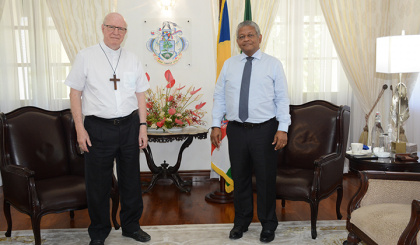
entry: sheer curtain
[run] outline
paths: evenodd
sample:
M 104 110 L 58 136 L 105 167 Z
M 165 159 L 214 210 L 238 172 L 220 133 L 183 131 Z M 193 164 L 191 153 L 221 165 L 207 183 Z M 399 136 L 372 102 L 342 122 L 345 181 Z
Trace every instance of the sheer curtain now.
M 70 61 L 73 62 L 78 52 L 82 49 L 93 45 L 99 42 L 102 38 L 101 24 L 105 15 L 116 10 L 116 1 L 112 0 L 63 0 L 59 1 L 55 0 L 46 0 L 47 2 L 56 26 Z
M 68 94 L 67 88 L 63 83 L 70 67 L 70 63 L 64 50 L 56 30 L 45 1 L 41 0 L 26 1 L 10 0 L 5 0 L 2 17 L 0 20 L 0 40 L 2 44 L 0 48 L 0 70 L 2 75 L 0 77 L 0 111 L 4 112 L 8 112 L 19 107 L 31 105 L 40 107 L 45 109 L 56 110 L 69 107 Z
M 289 94 L 292 104 L 301 104 L 313 100 L 322 99 L 338 105 L 351 105 L 352 91 L 337 55 L 321 9 L 318 0 L 279 0 L 279 6 L 265 52 L 274 56 L 281 60 L 284 66 L 289 88 Z
M 405 29 L 407 35 L 418 34 L 420 25 L 420 15 L 417 14 L 420 10 L 420 1 L 416 0 L 388 0 L 384 1 L 368 0 L 346 1 L 348 0 L 320 0 L 321 5 L 336 47 L 345 68 L 349 82 L 352 86 L 355 96 L 366 115 L 373 106 L 383 84 L 392 84 L 394 88 L 397 82 L 397 75 L 393 76 L 376 72 L 376 37 L 394 35 L 401 35 L 401 30 Z M 385 103 L 387 98 L 380 100 L 375 110 L 380 112 L 382 116 L 382 126 L 388 125 L 389 104 Z M 403 77 L 409 87 L 413 87 L 412 85 L 416 79 L 417 74 L 412 74 Z M 369 128 L 372 128 L 374 121 L 374 117 L 370 115 L 369 122 Z M 388 97 L 388 101 L 391 95 L 389 91 L 383 97 Z M 364 118 L 358 118 L 357 121 L 364 121 Z M 362 128 L 358 130 L 361 132 Z

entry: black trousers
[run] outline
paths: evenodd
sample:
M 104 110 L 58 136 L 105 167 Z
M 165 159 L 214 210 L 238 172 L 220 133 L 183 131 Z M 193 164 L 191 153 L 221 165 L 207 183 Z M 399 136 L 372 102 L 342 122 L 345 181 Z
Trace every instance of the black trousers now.
M 234 224 L 248 227 L 253 218 L 253 201 L 252 178 L 253 169 L 256 177 L 257 199 L 257 211 L 258 217 L 264 229 L 276 230 L 278 223 L 276 212 L 276 193 L 275 189 L 277 165 L 277 153 L 272 144 L 274 136 L 277 131 L 278 123 L 276 120 L 271 120 L 261 125 L 252 127 L 245 127 L 235 123 L 229 122 L 227 128 L 227 133 L 232 177 L 234 181 L 234 203 L 235 213 Z
M 140 179 L 139 154 L 139 146 L 138 142 L 139 130 L 139 118 L 137 113 L 133 113 L 130 117 L 120 121 L 115 125 L 112 120 L 106 120 L 95 117 L 87 116 L 84 122 L 85 128 L 89 135 L 92 145 L 85 154 L 85 172 L 88 208 L 91 223 L 88 229 L 91 240 L 105 240 L 111 230 L 110 213 L 110 194 L 112 183 L 112 177 L 114 162 L 115 158 L 116 164 L 121 205 L 120 218 L 123 231 L 128 232 L 136 232 L 139 228 L 139 222 L 143 209 L 143 204 Z

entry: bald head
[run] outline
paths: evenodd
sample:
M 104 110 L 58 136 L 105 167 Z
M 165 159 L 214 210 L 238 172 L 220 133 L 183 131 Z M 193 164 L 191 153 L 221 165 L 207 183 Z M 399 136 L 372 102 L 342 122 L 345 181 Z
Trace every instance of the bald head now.
M 102 30 L 104 37 L 104 43 L 110 48 L 116 50 L 120 48 L 120 44 L 123 42 L 125 35 L 127 31 L 127 25 L 122 15 L 118 13 L 114 12 L 107 14 L 104 19 L 102 26 Z
M 112 12 L 108 14 L 104 17 L 103 24 L 105 25 L 109 22 L 113 20 L 121 21 L 124 22 L 124 26 L 121 26 L 127 28 L 127 23 L 125 21 L 124 17 L 120 14 L 116 12 Z

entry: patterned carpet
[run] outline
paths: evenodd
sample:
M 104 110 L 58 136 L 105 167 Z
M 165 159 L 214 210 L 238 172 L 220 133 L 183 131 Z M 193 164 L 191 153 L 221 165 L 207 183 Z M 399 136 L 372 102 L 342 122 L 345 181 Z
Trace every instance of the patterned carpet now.
M 260 223 L 253 223 L 241 239 L 237 240 L 230 240 L 228 237 L 232 224 L 183 225 L 165 226 L 143 226 L 142 229 L 149 233 L 152 237 L 151 241 L 144 244 L 159 245 L 197 245 L 260 244 L 259 239 L 261 228 Z M 269 244 L 294 244 L 298 245 L 307 244 L 338 245 L 342 245 L 348 234 L 345 227 L 345 220 L 340 221 L 317 221 L 317 228 L 318 236 L 316 240 L 311 239 L 310 225 L 310 221 L 301 221 L 279 222 L 275 240 Z M 52 230 L 41 230 L 42 244 L 47 245 L 66 244 L 77 245 L 81 244 L 88 245 L 90 240 L 86 229 L 63 229 Z M 12 237 L 6 238 L 2 231 L 0 237 L 0 244 L 5 245 L 12 245 L 34 244 L 34 240 L 32 231 L 24 230 L 26 231 L 12 231 Z M 105 242 L 106 245 L 116 244 L 133 245 L 141 244 L 129 238 L 122 237 L 121 230 L 116 231 L 112 230 L 110 235 Z

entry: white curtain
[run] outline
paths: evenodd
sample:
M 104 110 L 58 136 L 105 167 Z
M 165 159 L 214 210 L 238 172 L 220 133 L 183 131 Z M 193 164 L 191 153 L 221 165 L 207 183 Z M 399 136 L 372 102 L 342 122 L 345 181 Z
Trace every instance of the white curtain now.
M 393 85 L 394 89 L 397 82 L 397 75 L 393 76 L 376 72 L 375 68 L 376 62 L 376 37 L 395 35 L 401 35 L 401 30 L 405 29 L 408 35 L 419 33 L 420 21 L 420 1 L 416 0 L 385 0 L 381 1 L 373 0 L 359 0 L 355 1 L 341 0 L 320 0 L 321 5 L 337 50 L 345 68 L 346 73 L 355 95 L 365 115 L 369 112 L 377 98 L 383 84 Z M 375 109 L 381 113 L 383 126 L 388 125 L 389 104 L 385 103 L 391 95 L 389 91 L 384 94 L 385 99 L 381 99 Z M 415 73 L 403 78 L 410 88 L 412 88 L 417 75 Z M 374 116 L 371 115 L 369 119 L 369 129 L 373 128 Z M 364 120 L 362 117 L 358 120 Z
M 101 29 L 101 25 L 106 14 L 115 11 L 117 5 L 115 0 L 63 0 L 59 1 L 55 0 L 46 0 L 47 2 L 56 26 L 70 61 L 73 62 L 78 52 L 82 49 L 93 45 L 99 42 L 103 37 Z
M 266 53 L 271 54 L 281 60 L 284 66 L 289 88 L 289 94 L 292 104 L 301 104 L 313 100 L 322 99 L 338 105 L 351 105 L 352 91 L 349 85 L 337 55 L 321 9 L 318 0 L 279 0 L 279 6 L 275 21 L 267 44 Z
M 3 10 L 5 3 L 6 0 L 0 0 L 0 21 L 2 16 Z
M 55 29 L 54 24 L 44 0 L 23 1 L 9 0 L 5 0 L 3 12 L 0 22 L 0 55 L 0 87 L 0 111 L 5 112 L 9 112 L 19 107 L 28 105 L 37 106 L 45 109 L 56 110 L 69 107 L 68 94 L 67 88 L 63 83 L 69 69 L 70 65 L 58 35 Z

